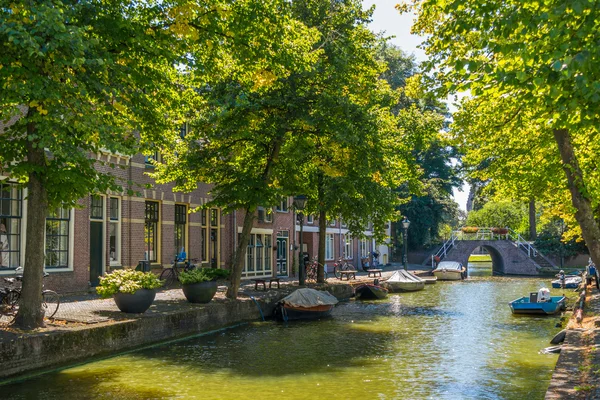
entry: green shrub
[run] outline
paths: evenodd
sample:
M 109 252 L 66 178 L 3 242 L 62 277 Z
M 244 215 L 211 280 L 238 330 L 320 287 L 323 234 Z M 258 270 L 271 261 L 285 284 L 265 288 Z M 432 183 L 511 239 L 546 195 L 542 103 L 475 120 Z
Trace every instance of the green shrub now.
M 179 279 L 182 284 L 192 284 L 215 280 L 223 278 L 227 278 L 229 275 L 229 270 L 220 269 L 214 268 L 199 268 L 188 271 L 180 272 Z
M 155 289 L 161 287 L 163 283 L 157 276 L 150 272 L 146 272 L 136 271 L 132 269 L 122 269 L 120 270 L 116 270 L 109 274 L 100 277 L 100 282 L 96 290 L 99 295 L 104 298 L 108 298 L 118 293 L 128 293 L 132 294 L 141 289 Z

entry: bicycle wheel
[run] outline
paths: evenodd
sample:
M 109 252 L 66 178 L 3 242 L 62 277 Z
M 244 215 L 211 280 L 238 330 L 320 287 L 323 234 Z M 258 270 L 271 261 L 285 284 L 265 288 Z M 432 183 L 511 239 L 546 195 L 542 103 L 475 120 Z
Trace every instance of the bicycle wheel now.
M 159 279 L 164 281 L 163 287 L 170 287 L 175 282 L 176 278 L 175 272 L 174 272 L 173 268 L 168 268 L 164 270 L 163 270 L 159 278 Z
M 59 294 L 51 290 L 44 290 L 42 293 L 42 305 L 44 312 L 46 318 L 52 318 L 56 313 L 59 307 L 60 303 L 60 299 Z
M 20 293 L 16 290 L 10 290 L 2 299 L 0 306 L 0 313 L 4 314 L 7 316 L 14 316 L 16 313 L 16 309 L 18 304 L 18 300 L 20 297 Z
M 336 265 L 335 267 L 334 265 L 334 270 L 333 272 L 335 276 L 337 279 L 341 279 L 340 267 Z

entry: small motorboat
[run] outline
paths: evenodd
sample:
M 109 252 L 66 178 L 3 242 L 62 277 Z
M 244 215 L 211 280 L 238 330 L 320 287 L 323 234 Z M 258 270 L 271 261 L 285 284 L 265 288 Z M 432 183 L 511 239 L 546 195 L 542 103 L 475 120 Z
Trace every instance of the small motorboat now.
M 366 300 L 373 300 L 382 299 L 387 296 L 388 292 L 385 288 L 381 286 L 376 282 L 375 284 L 365 284 L 358 286 L 355 290 L 355 294 L 357 299 Z
M 307 319 L 316 319 L 330 316 L 334 307 L 338 302 L 336 297 L 325 291 L 320 291 L 309 288 L 300 288 L 295 291 L 278 302 L 275 311 L 275 317 L 283 321 Z
M 433 271 L 434 276 L 436 276 L 438 280 L 459 280 L 464 279 L 466 274 L 466 270 L 460 262 L 448 261 L 441 261 Z
M 582 281 L 582 277 L 579 276 L 567 275 L 565 277 L 565 288 L 568 289 L 575 289 L 580 285 Z M 561 281 L 562 280 L 558 279 L 552 281 L 552 288 L 562 288 Z
M 412 274 L 407 271 L 403 270 L 398 270 L 388 279 L 384 282 L 382 282 L 382 286 L 393 292 L 412 291 L 416 291 L 424 289 L 425 285 L 425 280 Z
M 509 305 L 513 314 L 525 314 L 548 315 L 558 313 L 566 308 L 566 300 L 565 296 L 550 296 L 550 292 L 547 288 L 543 288 L 536 292 L 532 292 L 529 296 L 525 296 L 521 298 L 511 301 Z

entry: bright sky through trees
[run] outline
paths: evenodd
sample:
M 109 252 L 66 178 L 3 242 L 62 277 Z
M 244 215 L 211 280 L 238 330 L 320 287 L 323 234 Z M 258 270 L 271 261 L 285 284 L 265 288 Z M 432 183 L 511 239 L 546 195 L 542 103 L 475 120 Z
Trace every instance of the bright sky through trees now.
M 401 14 L 395 9 L 395 5 L 399 2 L 396 0 L 364 0 L 364 7 L 367 8 L 375 4 L 376 8 L 373 17 L 373 22 L 369 25 L 374 32 L 385 32 L 385 36 L 396 36 L 390 41 L 399 46 L 407 52 L 415 55 L 418 61 L 422 61 L 426 58 L 425 53 L 417 47 L 423 40 L 419 37 L 410 33 L 411 26 L 413 22 L 413 16 L 409 14 Z M 465 182 L 462 193 L 454 188 L 453 197 L 458 203 L 460 208 L 465 211 L 469 188 Z M 450 106 L 450 110 L 454 111 L 455 109 L 449 101 Z

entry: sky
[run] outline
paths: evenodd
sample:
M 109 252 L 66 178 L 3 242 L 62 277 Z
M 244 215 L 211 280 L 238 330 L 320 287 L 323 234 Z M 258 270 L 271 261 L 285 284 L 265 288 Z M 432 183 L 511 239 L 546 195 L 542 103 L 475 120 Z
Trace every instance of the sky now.
M 394 7 L 401 0 L 363 0 L 364 7 L 365 9 L 373 5 L 377 6 L 373 15 L 373 20 L 369 27 L 375 32 L 384 32 L 386 36 L 395 36 L 390 41 L 400 47 L 409 54 L 414 54 L 418 61 L 422 61 L 426 59 L 424 51 L 418 48 L 423 39 L 421 37 L 411 34 L 410 31 L 414 16 L 409 14 L 405 14 L 401 15 Z M 462 192 L 455 189 L 453 195 L 458 204 L 461 209 L 466 210 L 466 203 L 469 189 L 468 185 L 464 184 Z M 455 108 L 451 106 L 450 108 L 451 112 Z

